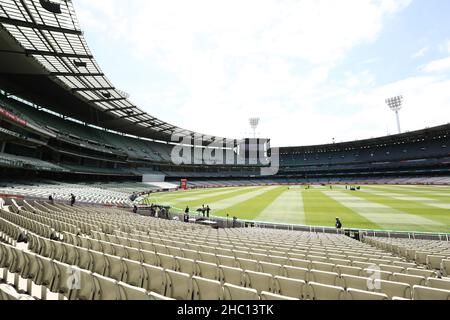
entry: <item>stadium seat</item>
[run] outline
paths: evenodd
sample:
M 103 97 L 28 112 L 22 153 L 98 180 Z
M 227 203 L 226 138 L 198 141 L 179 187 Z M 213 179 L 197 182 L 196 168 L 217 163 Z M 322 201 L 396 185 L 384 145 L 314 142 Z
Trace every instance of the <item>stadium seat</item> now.
M 312 261 L 311 264 L 311 269 L 328 272 L 334 272 L 335 268 L 335 266 L 334 264 L 322 262 Z
M 360 290 L 369 291 L 373 290 L 373 288 L 374 288 L 372 279 L 364 277 L 350 275 L 343 274 L 341 275 L 343 287 L 347 289 L 351 288 Z
M 441 264 L 444 259 L 446 259 L 446 256 L 438 255 L 428 255 L 427 258 L 427 265 L 429 269 L 440 270 L 441 270 Z
M 260 271 L 259 270 L 259 266 L 257 261 L 243 258 L 236 258 L 237 262 L 240 268 L 244 270 L 248 270 L 256 272 Z
M 305 269 L 311 269 L 311 263 L 309 260 L 305 260 L 293 258 L 290 258 L 289 260 L 289 264 L 292 266 Z
M 193 285 L 193 300 L 223 300 L 224 298 L 222 285 L 219 281 L 211 280 L 194 276 L 192 277 Z
M 388 296 L 385 294 L 360 290 L 356 289 L 350 289 L 347 289 L 348 299 L 351 300 L 389 300 Z
M 339 284 L 338 282 L 339 280 L 339 275 L 336 273 L 332 272 L 328 272 L 316 270 L 311 270 L 309 273 L 309 281 L 310 281 L 331 286 L 335 286 Z
M 262 301 L 267 301 L 286 300 L 300 300 L 295 298 L 280 295 L 272 293 L 266 292 L 261 292 L 260 296 Z
M 407 274 L 412 275 L 420 276 L 426 278 L 433 277 L 437 277 L 437 275 L 436 271 L 430 270 L 421 269 L 413 268 L 408 268 L 407 270 Z
M 450 300 L 450 290 L 444 290 L 421 286 L 417 285 L 413 287 L 413 299 L 416 300 Z
M 75 279 L 79 282 L 74 284 L 73 289 L 69 291 L 69 300 L 85 300 L 89 301 L 95 299 L 93 298 L 99 295 L 99 287 L 95 285 L 94 279 L 94 275 L 92 272 L 80 269 L 80 268 L 72 266 L 73 274 L 76 275 Z
M 54 266 L 56 270 L 57 277 L 53 283 L 52 287 L 48 289 L 53 292 L 58 293 L 64 296 L 69 297 L 71 291 L 77 283 L 77 277 L 76 272 L 78 271 L 74 267 L 57 261 L 53 261 Z
M 150 300 L 154 300 L 158 301 L 163 300 L 161 301 L 171 300 L 175 300 L 175 299 L 164 296 L 154 292 L 148 292 L 148 294 L 150 298 Z
M 199 255 L 198 259 L 204 262 L 210 263 L 216 265 L 217 265 L 217 258 L 215 254 L 203 252 L 199 252 L 198 255 Z
M 157 254 L 154 252 L 153 251 L 141 250 L 141 252 L 143 263 L 150 265 L 157 266 L 161 265 Z
M 78 259 L 78 253 L 76 249 L 77 247 L 73 245 L 69 244 L 66 244 L 65 247 L 65 255 L 63 261 L 65 263 L 71 265 L 75 265 Z
M 394 273 L 392 280 L 396 282 L 405 283 L 410 284 L 411 288 L 417 285 L 421 286 L 425 285 L 426 281 L 425 277 L 413 275 L 405 274 Z
M 375 280 L 374 282 L 375 292 L 382 293 L 387 295 L 390 300 L 394 297 L 398 297 L 407 299 L 411 299 L 412 297 L 412 292 L 411 287 L 409 284 L 390 281 L 380 280 Z
M 245 287 L 249 288 L 256 289 L 259 293 L 263 291 L 270 292 L 274 292 L 274 280 L 273 275 L 269 274 L 245 270 L 244 275 L 244 279 Z
M 236 267 L 236 265 L 237 263 L 235 258 L 231 256 L 229 256 L 217 255 L 217 261 L 219 265 L 231 267 Z
M 160 253 L 157 253 L 157 256 L 160 264 L 158 265 L 162 267 L 162 268 L 175 271 L 177 268 L 177 264 L 174 256 L 169 255 Z
M 175 258 L 177 265 L 177 269 L 176 271 L 189 274 L 191 276 L 197 275 L 198 271 L 197 266 L 194 260 L 184 258 L 180 257 L 175 257 Z
M 381 280 L 391 281 L 393 276 L 392 272 L 374 269 L 372 266 L 372 268 L 368 268 L 363 270 L 361 274 L 361 276 L 378 278 L 377 277 L 381 278 Z
M 295 267 L 289 266 L 284 266 L 284 270 L 286 277 L 290 278 L 295 279 L 301 280 L 306 282 L 309 281 L 309 270 L 304 268 Z
M 228 267 L 224 266 L 220 266 L 219 268 L 220 272 L 220 279 L 222 283 L 228 283 L 237 286 L 243 286 L 245 281 L 244 276 L 244 270 L 237 268 Z
M 450 280 L 441 279 L 435 278 L 428 278 L 427 282 L 427 286 L 432 288 L 446 290 L 450 290 Z
M 124 275 L 122 279 L 122 283 L 123 282 L 136 287 L 142 287 L 143 285 L 145 276 L 144 275 L 144 270 L 140 262 L 127 259 L 122 259 L 123 263 L 124 263 L 125 269 Z
M 103 251 L 101 243 L 96 239 L 88 239 L 88 240 L 90 243 L 90 250 L 92 251 L 101 252 Z
M 102 275 L 104 275 L 107 269 L 107 261 L 105 256 L 103 253 L 95 251 L 90 251 L 90 253 L 92 257 L 92 262 L 89 270 L 95 273 Z
M 282 265 L 289 265 L 289 258 L 280 256 L 270 255 L 269 254 L 270 262 L 272 263 Z
M 400 266 L 390 265 L 378 264 L 379 268 L 383 271 L 385 271 L 393 273 L 404 273 L 406 269 Z
M 197 260 L 199 256 L 197 251 L 188 249 L 182 249 L 184 259 L 185 258 L 190 259 L 195 261 Z
M 136 261 L 143 262 L 143 257 L 142 259 L 141 253 L 139 249 L 130 247 L 126 247 L 127 255 L 128 259 L 131 260 Z
M 115 300 L 121 300 L 121 294 L 119 288 L 119 281 L 97 274 L 93 274 L 94 278 L 94 284 L 95 282 L 98 289 L 97 293 L 94 297 L 95 300 L 106 300 L 110 301 Z
M 113 279 L 117 281 L 122 281 L 125 271 L 124 264 L 122 260 L 122 258 L 114 256 L 107 254 L 103 255 L 107 261 L 107 267 L 105 271 L 105 276 L 106 276 Z
M 442 271 L 443 276 L 450 276 L 450 259 L 444 259 L 442 262 L 441 269 L 441 273 Z
M 104 254 L 113 255 L 115 254 L 113 246 L 110 242 L 100 241 L 100 243 L 102 247 L 102 251 Z
M 167 288 L 166 295 L 177 300 L 192 300 L 192 281 L 191 277 L 187 274 L 181 273 L 174 271 L 170 270 L 166 270 Z
M 274 276 L 283 276 L 286 274 L 282 265 L 266 262 L 259 262 L 260 269 L 262 273 L 270 274 Z
M 52 288 L 53 284 L 57 279 L 58 274 L 54 264 L 52 260 L 48 258 L 41 256 L 36 256 L 37 260 L 40 265 L 39 271 L 35 279 L 34 278 L 34 283 L 37 285 L 44 286 L 48 288 Z
M 216 264 L 201 261 L 197 261 L 196 263 L 198 272 L 198 276 L 199 276 L 206 279 L 214 280 L 218 280 L 219 278 L 219 269 Z
M 223 287 L 224 289 L 224 296 L 225 300 L 234 300 L 238 301 L 253 300 L 259 300 L 259 296 L 257 291 L 254 289 L 241 287 L 230 284 L 229 283 L 225 283 Z
M 309 282 L 307 287 L 308 293 L 308 297 L 312 300 L 345 300 L 346 296 L 345 290 L 341 287 L 327 285 L 314 282 Z
M 299 299 L 304 299 L 305 295 L 306 286 L 306 282 L 302 280 L 294 279 L 279 276 L 275 276 L 275 292 L 281 295 Z
M 65 253 L 66 244 L 56 241 L 52 241 L 53 250 L 50 258 L 59 261 L 63 261 L 63 260 L 65 256 L 66 252 Z
M 82 269 L 85 269 L 90 270 L 90 269 L 92 262 L 93 259 L 88 249 L 80 247 L 75 247 L 75 249 L 77 252 L 77 260 L 75 264 L 76 265 Z
M 346 274 L 347 275 L 360 276 L 363 270 L 361 268 L 357 267 L 350 266 L 344 265 L 336 265 L 334 272 L 338 273 L 340 275 Z
M 118 284 L 120 293 L 120 300 L 151 300 L 151 296 L 148 294 L 146 290 L 135 286 L 133 286 L 123 282 L 119 282 Z
M 166 288 L 167 280 L 165 272 L 163 268 L 151 265 L 143 264 L 144 276 L 144 280 L 143 287 L 148 291 L 154 292 L 158 294 L 164 295 L 166 292 Z

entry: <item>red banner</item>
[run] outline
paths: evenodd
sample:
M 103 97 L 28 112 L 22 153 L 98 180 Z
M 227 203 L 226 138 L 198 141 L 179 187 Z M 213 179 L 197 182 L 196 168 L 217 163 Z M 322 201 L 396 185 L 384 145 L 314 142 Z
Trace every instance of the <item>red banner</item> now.
M 187 182 L 189 182 L 185 179 L 182 179 L 181 181 L 180 188 L 184 190 L 188 189 L 187 188 Z
M 0 116 L 2 116 L 11 120 L 23 126 L 26 126 L 27 124 L 27 122 L 16 116 L 10 112 L 2 108 L 0 108 Z

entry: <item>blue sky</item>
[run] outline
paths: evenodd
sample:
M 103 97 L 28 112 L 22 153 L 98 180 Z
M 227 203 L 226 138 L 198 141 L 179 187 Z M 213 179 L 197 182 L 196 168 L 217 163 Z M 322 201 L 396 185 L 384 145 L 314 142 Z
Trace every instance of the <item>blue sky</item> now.
M 100 65 L 116 87 L 129 93 L 132 101 L 145 111 L 175 125 L 208 134 L 238 138 L 252 135 L 247 119 L 254 116 L 262 118 L 258 135 L 271 138 L 275 146 L 316 144 L 367 138 L 396 133 L 395 116 L 384 103 L 385 98 L 401 94 L 405 96 L 405 104 L 401 114 L 403 131 L 410 131 L 449 122 L 450 88 L 450 1 L 442 0 L 232 0 L 223 1 L 201 0 L 169 0 L 165 1 L 143 0 L 73 0 L 89 45 Z

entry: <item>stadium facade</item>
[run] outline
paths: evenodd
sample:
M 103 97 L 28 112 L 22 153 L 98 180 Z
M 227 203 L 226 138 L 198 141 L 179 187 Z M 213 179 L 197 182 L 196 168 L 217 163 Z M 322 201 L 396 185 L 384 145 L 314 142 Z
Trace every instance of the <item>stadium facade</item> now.
M 424 178 L 423 182 L 447 183 L 450 170 L 450 124 L 409 133 L 373 139 L 326 145 L 270 149 L 270 142 L 262 141 L 264 155 L 255 162 L 249 159 L 248 145 L 244 141 L 207 135 L 177 127 L 154 117 L 143 111 L 130 101 L 128 95 L 114 86 L 101 70 L 89 49 L 80 27 L 71 1 L 65 1 L 57 4 L 49 1 L 0 1 L 0 134 L 1 138 L 0 167 L 4 175 L 36 176 L 65 179 L 89 176 L 93 179 L 141 179 L 143 174 L 162 173 L 170 180 L 187 179 L 195 181 L 228 180 L 295 183 L 302 182 L 332 182 L 361 181 L 367 179 Z M 183 141 L 191 141 L 192 151 L 182 162 L 174 161 L 174 149 L 187 144 Z M 270 154 L 277 149 L 277 169 L 270 178 L 260 172 L 265 168 L 275 164 Z M 202 156 L 206 153 L 217 155 L 210 162 Z M 233 156 L 217 158 L 219 153 Z

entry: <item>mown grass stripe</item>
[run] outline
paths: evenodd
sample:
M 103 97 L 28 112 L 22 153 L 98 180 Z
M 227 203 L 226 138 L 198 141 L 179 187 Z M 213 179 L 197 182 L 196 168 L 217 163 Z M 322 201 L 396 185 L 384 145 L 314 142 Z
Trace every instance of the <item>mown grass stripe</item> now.
M 370 221 L 356 212 L 348 208 L 338 201 L 334 200 L 323 192 L 317 189 L 303 191 L 303 196 L 306 220 L 307 225 L 320 226 L 335 226 L 335 218 L 338 217 L 342 220 L 344 227 L 355 228 L 368 228 L 379 229 L 380 226 Z

